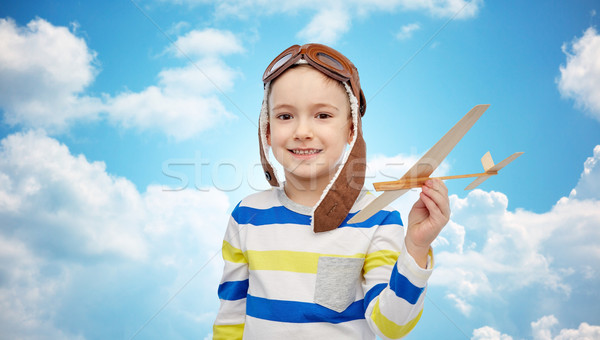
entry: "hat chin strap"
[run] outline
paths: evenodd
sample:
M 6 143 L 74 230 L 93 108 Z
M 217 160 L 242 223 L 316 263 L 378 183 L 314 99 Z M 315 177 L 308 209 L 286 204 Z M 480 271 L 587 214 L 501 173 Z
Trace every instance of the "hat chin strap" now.
M 350 151 L 345 154 L 340 166 L 333 178 L 323 192 L 319 200 L 315 205 L 311 213 L 311 225 L 315 233 L 334 230 L 343 223 L 360 193 L 364 185 L 366 166 L 366 144 L 362 135 L 361 119 L 358 109 L 358 101 L 348 84 L 343 83 L 349 96 L 353 127 L 353 138 L 349 147 Z M 268 118 L 268 105 L 267 99 L 270 83 L 265 85 L 265 93 L 259 121 L 259 145 L 261 161 L 266 179 L 272 187 L 280 187 L 281 185 L 276 173 L 268 158 L 269 147 L 267 142 Z
M 342 224 L 350 211 L 361 191 L 365 180 L 366 162 L 365 163 L 366 147 L 360 128 L 356 141 L 346 161 L 341 170 L 324 191 L 324 194 L 319 202 L 315 206 L 313 210 L 311 222 L 314 232 L 321 232 L 333 230 Z

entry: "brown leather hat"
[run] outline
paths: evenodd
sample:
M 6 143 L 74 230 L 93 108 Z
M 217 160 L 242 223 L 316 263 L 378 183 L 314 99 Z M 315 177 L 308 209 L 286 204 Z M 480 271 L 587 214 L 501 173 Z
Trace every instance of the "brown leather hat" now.
M 358 72 L 353 63 L 336 50 L 321 44 L 307 44 L 302 46 L 296 45 L 291 46 L 278 55 L 269 65 L 265 71 L 263 78 L 265 91 L 259 121 L 259 140 L 261 161 L 267 181 L 274 187 L 280 187 L 282 183 L 278 178 L 269 160 L 269 146 L 267 142 L 268 121 L 268 96 L 271 82 L 294 64 L 306 63 L 328 76 L 343 83 L 349 96 L 353 125 L 353 138 L 349 146 L 349 150 L 345 154 L 335 175 L 323 192 L 318 202 L 313 208 L 311 215 L 311 222 L 314 232 L 321 232 L 333 230 L 342 224 L 363 188 L 366 166 L 366 145 L 362 136 L 361 119 L 366 110 L 366 102 L 364 94 L 360 87 Z

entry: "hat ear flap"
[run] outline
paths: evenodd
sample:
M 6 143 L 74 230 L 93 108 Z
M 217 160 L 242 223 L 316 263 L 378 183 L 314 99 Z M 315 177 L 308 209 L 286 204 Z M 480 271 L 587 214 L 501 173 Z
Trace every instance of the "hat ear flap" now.
M 355 133 L 359 134 L 344 165 L 338 176 L 333 183 L 314 211 L 313 216 L 313 227 L 314 232 L 321 232 L 333 230 L 342 224 L 350 211 L 356 200 L 361 192 L 365 180 L 366 162 L 366 146 L 359 127 Z
M 263 145 L 263 140 L 261 132 L 259 127 L 259 149 L 261 161 L 266 180 L 268 181 L 271 186 L 275 187 L 279 187 L 280 185 L 275 175 L 275 171 L 268 160 L 265 153 L 265 149 Z M 270 140 L 267 134 L 265 139 Z
M 271 142 L 270 125 L 268 122 L 266 128 L 265 132 L 266 136 L 266 141 L 269 146 L 272 146 Z

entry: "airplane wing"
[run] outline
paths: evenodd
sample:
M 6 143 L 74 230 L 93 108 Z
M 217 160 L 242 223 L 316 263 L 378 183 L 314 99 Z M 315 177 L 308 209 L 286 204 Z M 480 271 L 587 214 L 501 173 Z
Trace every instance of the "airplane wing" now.
M 429 177 L 449 153 L 487 109 L 490 105 L 487 104 L 483 105 L 476 105 L 457 123 L 430 149 L 403 175 L 401 179 L 405 179 L 423 177 Z M 374 200 L 349 220 L 348 223 L 359 223 L 363 222 L 408 191 L 406 188 L 402 190 L 396 190 L 386 191 Z

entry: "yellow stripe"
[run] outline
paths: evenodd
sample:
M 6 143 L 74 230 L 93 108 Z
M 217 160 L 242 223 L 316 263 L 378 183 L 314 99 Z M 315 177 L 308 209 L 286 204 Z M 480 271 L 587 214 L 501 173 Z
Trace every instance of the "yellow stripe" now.
M 423 308 L 419 313 L 413 320 L 404 325 L 398 325 L 384 316 L 381 312 L 379 308 L 379 300 L 377 300 L 372 313 L 371 318 L 380 331 L 387 337 L 391 339 L 397 339 L 401 338 L 405 336 L 415 327 L 419 320 L 422 314 Z
M 433 269 L 434 267 L 434 256 L 432 248 L 430 246 L 428 254 L 430 257 L 430 261 L 431 259 L 430 266 L 426 269 Z
M 389 250 L 382 250 L 380 251 L 374 252 L 366 255 L 365 262 L 363 270 L 365 274 L 366 273 L 375 268 L 386 265 L 394 265 L 396 262 L 400 254 L 400 252 Z
M 359 253 L 352 255 L 332 255 L 307 252 L 285 251 L 281 251 L 247 251 L 246 253 L 249 263 L 249 270 L 265 270 L 284 271 L 302 273 L 308 273 L 317 274 L 318 260 L 320 256 L 351 258 L 364 258 L 365 254 Z
M 244 328 L 244 324 L 239 324 L 235 325 L 213 325 L 213 340 L 227 340 L 242 339 L 243 335 Z
M 247 259 L 244 253 L 239 249 L 234 247 L 226 241 L 223 241 L 222 253 L 223 257 L 224 260 L 235 263 L 248 263 Z

